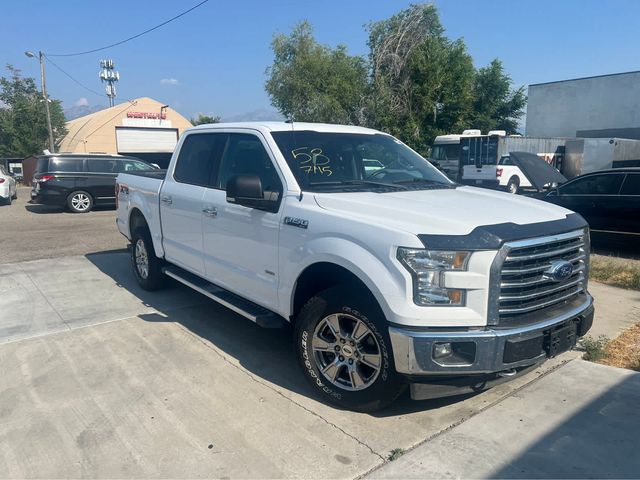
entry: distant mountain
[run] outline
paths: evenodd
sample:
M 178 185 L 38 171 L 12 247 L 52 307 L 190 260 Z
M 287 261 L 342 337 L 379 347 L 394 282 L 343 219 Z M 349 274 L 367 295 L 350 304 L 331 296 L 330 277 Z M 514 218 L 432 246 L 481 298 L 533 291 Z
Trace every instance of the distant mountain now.
M 253 111 L 236 114 L 225 116 L 223 116 L 222 121 L 225 122 L 258 121 L 280 121 L 285 119 L 280 113 L 275 110 L 264 108 L 262 109 L 258 109 Z
M 63 110 L 66 120 L 69 121 L 107 108 L 106 106 L 96 105 L 81 105 L 79 106 L 74 106 L 67 108 Z

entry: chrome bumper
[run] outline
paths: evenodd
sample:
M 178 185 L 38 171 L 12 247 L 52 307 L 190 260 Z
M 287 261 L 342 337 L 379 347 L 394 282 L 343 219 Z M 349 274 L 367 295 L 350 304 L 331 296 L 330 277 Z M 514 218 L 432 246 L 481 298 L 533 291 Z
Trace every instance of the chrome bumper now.
M 588 294 L 581 294 L 573 302 L 545 311 L 546 320 L 525 326 L 503 327 L 495 326 L 474 330 L 467 329 L 463 331 L 445 331 L 441 329 L 419 330 L 392 326 L 389 330 L 396 370 L 399 373 L 410 376 L 469 375 L 501 372 L 538 363 L 545 360 L 549 355 L 541 348 L 536 351 L 537 342 L 542 343 L 547 332 L 573 321 L 576 325 L 577 336 L 582 336 L 590 329 L 593 318 L 593 298 Z M 453 362 L 434 359 L 434 344 L 445 342 L 464 346 L 463 354 Z M 533 349 L 535 354 L 515 361 L 507 361 L 506 348 L 513 352 L 527 345 L 530 353 Z

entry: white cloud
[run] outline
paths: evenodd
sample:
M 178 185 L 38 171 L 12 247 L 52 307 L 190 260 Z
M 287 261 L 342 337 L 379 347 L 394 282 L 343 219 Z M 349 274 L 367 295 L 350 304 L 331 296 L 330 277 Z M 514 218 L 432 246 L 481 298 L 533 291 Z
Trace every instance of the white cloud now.
M 81 97 L 73 104 L 78 107 L 83 106 L 88 106 L 89 104 L 88 99 L 84 97 Z
M 160 80 L 160 83 L 163 85 L 178 85 L 179 83 L 179 81 L 177 79 L 173 78 L 164 78 Z

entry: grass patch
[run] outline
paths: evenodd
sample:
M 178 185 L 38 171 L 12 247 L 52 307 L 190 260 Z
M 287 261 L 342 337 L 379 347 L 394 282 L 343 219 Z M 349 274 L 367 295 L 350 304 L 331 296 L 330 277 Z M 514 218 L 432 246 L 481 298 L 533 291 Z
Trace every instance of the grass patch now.
M 400 448 L 396 448 L 392 450 L 391 451 L 387 458 L 388 458 L 389 461 L 393 461 L 405 454 L 405 450 Z
M 630 289 L 640 290 L 640 261 L 595 255 L 591 255 L 590 278 L 603 283 Z
M 580 345 L 586 350 L 582 358 L 589 361 L 597 362 L 603 359 L 607 356 L 606 347 L 610 341 L 608 337 L 603 334 L 596 339 L 590 336 L 586 336 L 580 340 Z
M 632 370 L 640 372 L 640 323 L 629 328 L 616 338 L 608 342 L 605 347 L 605 357 L 601 359 L 598 363 Z
M 606 365 L 629 369 L 640 372 L 640 323 L 639 323 L 627 329 L 612 341 L 605 336 L 601 336 L 596 339 L 588 336 L 584 338 L 580 341 L 580 345 L 585 349 L 583 359 Z

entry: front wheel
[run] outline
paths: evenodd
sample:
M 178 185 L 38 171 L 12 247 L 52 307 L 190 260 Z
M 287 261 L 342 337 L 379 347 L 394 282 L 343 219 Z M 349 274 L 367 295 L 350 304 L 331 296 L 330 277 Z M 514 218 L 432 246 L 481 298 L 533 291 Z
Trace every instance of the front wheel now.
M 295 334 L 298 359 L 306 378 L 320 395 L 329 402 L 348 409 L 363 412 L 371 412 L 382 408 L 394 401 L 404 389 L 405 383 L 394 370 L 391 346 L 385 319 L 380 309 L 370 295 L 364 292 L 342 285 L 325 290 L 314 297 L 304 306 L 297 319 Z
M 140 227 L 133 232 L 131 243 L 131 260 L 134 274 L 139 285 L 144 289 L 150 291 L 157 290 L 163 287 L 166 282 L 166 277 L 162 272 L 162 260 L 156 256 L 156 255 L 148 228 L 144 227 Z

